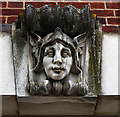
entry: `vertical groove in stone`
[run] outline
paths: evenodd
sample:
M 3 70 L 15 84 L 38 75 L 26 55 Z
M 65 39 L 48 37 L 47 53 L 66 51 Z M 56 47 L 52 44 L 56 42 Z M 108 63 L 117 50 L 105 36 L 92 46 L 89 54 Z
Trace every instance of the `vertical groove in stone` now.
M 14 48 L 13 48 L 13 40 L 12 40 L 13 69 L 14 69 L 15 94 L 16 93 L 16 96 L 15 95 L 16 103 L 17 103 L 17 107 L 18 107 L 18 115 L 19 115 L 19 104 L 18 104 L 18 100 L 17 100 L 17 86 L 16 86 L 16 77 L 15 77 L 15 65 L 14 65 Z M 16 30 L 16 24 L 15 23 L 12 24 L 12 37 L 13 37 Z M 13 39 L 13 38 L 12 38 Z
M 99 96 L 99 94 L 96 101 L 96 104 L 94 110 L 94 114 L 92 115 L 95 115 L 98 104 Z
M 92 29 L 90 36 L 91 34 L 90 39 L 90 45 L 89 54 L 90 54 L 89 61 L 89 70 L 88 68 L 89 74 L 89 91 L 90 95 L 95 95 L 93 94 L 98 95 L 100 92 L 101 94 L 101 70 L 102 54 L 102 33 L 101 28 L 99 23 L 96 19 L 92 18 L 91 21 L 92 26 L 91 27 L 91 31 Z

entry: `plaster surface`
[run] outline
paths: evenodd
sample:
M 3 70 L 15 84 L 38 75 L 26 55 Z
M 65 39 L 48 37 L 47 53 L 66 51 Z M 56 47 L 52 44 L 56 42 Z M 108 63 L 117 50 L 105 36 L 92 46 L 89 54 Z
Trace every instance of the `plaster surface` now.
M 0 95 L 15 95 L 15 87 L 14 76 L 13 63 L 12 48 L 11 38 L 10 34 L 6 33 L 0 33 Z
M 103 37 L 103 44 L 102 59 L 102 94 L 105 95 L 118 95 L 118 34 L 104 34 Z

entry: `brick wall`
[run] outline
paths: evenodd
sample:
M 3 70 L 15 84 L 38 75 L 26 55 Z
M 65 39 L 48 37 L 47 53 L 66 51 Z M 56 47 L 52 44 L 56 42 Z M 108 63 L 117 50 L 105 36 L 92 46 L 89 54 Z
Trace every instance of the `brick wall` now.
M 73 5 L 78 8 L 81 8 L 87 4 L 88 5 L 90 5 L 91 14 L 95 14 L 99 17 L 98 18 L 102 24 L 103 28 L 103 32 L 109 32 L 118 33 L 120 29 L 120 2 L 27 2 L 23 1 L 25 2 L 0 2 L 0 10 L 3 12 L 0 12 L 0 23 L 5 24 L 11 24 L 16 18 L 17 20 L 17 15 L 20 13 L 24 13 L 25 9 L 25 4 L 31 4 L 35 7 L 38 8 L 46 4 L 48 4 L 52 6 L 53 7 L 55 7 L 58 3 L 61 7 L 65 7 L 64 6 L 69 4 Z

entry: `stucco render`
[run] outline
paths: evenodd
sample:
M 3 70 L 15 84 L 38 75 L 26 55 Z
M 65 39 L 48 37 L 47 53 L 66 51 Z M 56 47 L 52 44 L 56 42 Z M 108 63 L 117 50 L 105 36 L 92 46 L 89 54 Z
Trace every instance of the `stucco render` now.
M 109 95 L 118 95 L 118 35 L 116 34 L 104 34 L 103 42 L 102 61 L 102 94 Z
M 0 33 L 0 95 L 15 95 L 15 87 L 14 76 L 13 63 L 12 48 L 11 38 L 10 34 L 4 33 Z

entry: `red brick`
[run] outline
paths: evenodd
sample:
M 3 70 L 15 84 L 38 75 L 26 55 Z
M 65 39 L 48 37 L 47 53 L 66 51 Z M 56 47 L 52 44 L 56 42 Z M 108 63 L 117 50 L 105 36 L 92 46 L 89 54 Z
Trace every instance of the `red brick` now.
M 55 2 L 62 2 L 63 0 L 49 0 L 50 3 L 50 1 Z M 44 1 L 45 0 L 43 0 L 43 1 Z M 67 0 L 64 0 L 65 1 Z
M 98 16 L 114 16 L 113 10 L 91 10 L 91 14 L 96 14 Z
M 108 22 L 108 24 L 113 24 L 120 25 L 120 18 L 107 18 Z
M 0 24 L 4 24 L 6 20 L 6 17 L 0 17 Z
M 98 20 L 99 20 L 101 24 L 106 24 L 105 18 L 98 18 Z
M 105 32 L 110 33 L 110 32 L 114 33 L 118 33 L 119 31 L 118 27 L 116 26 L 103 26 L 102 28 L 103 32 Z
M 23 3 L 21 2 L 8 2 L 8 7 L 13 8 L 23 8 Z
M 0 11 L 0 15 L 19 15 L 17 14 L 22 13 L 26 12 L 22 9 L 3 9 L 1 14 L 1 12 Z
M 73 0 L 68 0 L 64 0 L 64 2 L 72 2 Z M 80 0 L 74 0 L 74 1 L 74 2 L 78 2 Z M 59 2 L 60 2 L 60 1 L 59 0 Z
M 8 17 L 7 23 L 10 24 L 16 21 L 14 20 L 19 18 L 17 17 Z
M 90 3 L 91 10 L 92 9 L 104 9 L 105 7 L 104 3 L 96 2 L 92 2 L 94 3 Z
M 120 10 L 116 10 L 118 11 L 115 11 L 116 16 L 120 16 Z
M 49 5 L 54 8 L 56 6 L 56 2 L 27 2 L 24 4 L 30 4 L 34 6 L 35 8 L 39 8 L 47 4 L 48 5 Z
M 6 2 L 0 2 L 0 7 L 6 7 Z
M 120 3 L 115 3 L 117 2 L 113 3 L 106 3 L 106 8 L 111 9 L 120 9 Z
M 89 5 L 88 4 L 87 2 L 58 2 L 58 3 L 62 8 L 67 5 L 72 5 L 76 7 L 77 8 L 81 8 L 85 6 L 85 5 Z

